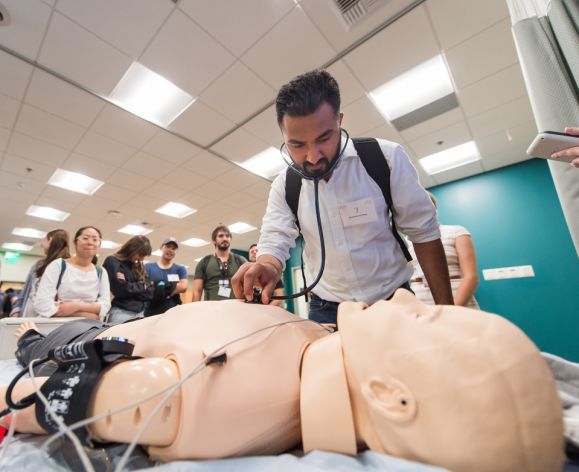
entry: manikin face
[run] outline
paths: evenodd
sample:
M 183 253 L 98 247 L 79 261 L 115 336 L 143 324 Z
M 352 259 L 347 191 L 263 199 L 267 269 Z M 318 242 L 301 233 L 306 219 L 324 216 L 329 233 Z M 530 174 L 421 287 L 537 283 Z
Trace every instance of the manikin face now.
M 463 471 L 557 470 L 561 463 L 561 444 L 562 432 L 561 409 L 554 383 L 548 369 L 535 346 L 519 329 L 502 317 L 460 307 L 425 306 L 406 290 L 399 290 L 391 302 L 381 301 L 366 309 L 361 303 L 346 302 L 340 305 L 338 319 L 348 381 L 358 436 L 373 450 L 409 459 Z
M 340 126 L 342 121 L 343 114 L 336 114 L 330 104 L 324 102 L 315 112 L 306 116 L 292 117 L 286 114 L 283 118 L 281 127 L 284 140 L 288 151 L 294 163 L 303 169 L 305 173 L 314 177 L 323 174 L 327 169 L 330 163 L 337 155 L 339 149 L 341 138 Z
M 257 254 L 258 250 L 257 246 L 253 246 L 249 251 L 249 261 L 251 262 L 255 262 L 257 258 Z
M 215 243 L 215 247 L 220 250 L 226 250 L 230 247 L 231 239 L 231 235 L 228 233 L 223 231 L 219 231 L 216 236 L 214 243 Z
M 173 260 L 176 255 L 177 250 L 177 246 L 174 243 L 170 242 L 165 245 L 161 245 L 162 256 L 165 260 L 169 261 Z
M 101 243 L 101 239 L 99 233 L 93 228 L 86 228 L 75 241 L 76 253 L 78 255 L 84 256 L 91 257 L 95 256 L 98 249 Z

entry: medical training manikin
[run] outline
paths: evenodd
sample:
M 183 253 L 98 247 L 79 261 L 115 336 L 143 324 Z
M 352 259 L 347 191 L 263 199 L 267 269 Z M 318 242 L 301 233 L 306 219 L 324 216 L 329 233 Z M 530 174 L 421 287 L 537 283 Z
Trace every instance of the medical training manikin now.
M 338 318 L 339 332 L 331 334 L 319 325 L 298 318 L 278 307 L 248 304 L 236 300 L 183 304 L 162 315 L 111 327 L 98 336 L 124 336 L 135 343 L 134 354 L 145 358 L 117 363 L 104 372 L 93 392 L 87 415 L 97 415 L 138 400 L 164 388 L 184 377 L 208 355 L 218 358 L 184 383 L 161 409 L 138 442 L 149 447 L 150 457 L 160 460 L 224 458 L 234 456 L 281 453 L 298 444 L 302 437 L 305 451 L 316 449 L 352 454 L 366 446 L 372 450 L 457 471 L 557 471 L 563 467 L 563 431 L 561 406 L 551 374 L 535 346 L 516 326 L 498 316 L 455 306 L 425 306 L 406 290 L 398 290 L 391 301 L 380 301 L 369 307 L 361 303 L 347 302 L 340 304 Z M 95 440 L 129 442 L 159 401 L 159 397 L 123 413 L 112 415 L 90 426 L 90 434 Z M 31 407 L 21 412 L 17 427 L 20 431 L 42 433 Z M 19 382 L 15 398 L 32 391 L 26 381 Z M 237 339 L 223 349 L 214 353 L 220 346 Z

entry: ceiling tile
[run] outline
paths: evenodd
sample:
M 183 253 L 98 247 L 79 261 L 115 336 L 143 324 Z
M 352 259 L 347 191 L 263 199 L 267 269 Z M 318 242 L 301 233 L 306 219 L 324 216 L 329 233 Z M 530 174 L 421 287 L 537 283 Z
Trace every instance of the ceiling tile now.
M 214 181 L 235 190 L 241 190 L 256 184 L 258 182 L 262 181 L 263 179 L 244 169 L 236 166 L 235 168 L 217 177 Z
M 208 178 L 214 178 L 234 168 L 235 165 L 220 157 L 216 156 L 208 151 L 204 151 L 187 162 L 182 166 Z
M 15 168 L 13 172 L 10 166 L 10 161 L 5 168 L 6 158 L 5 158 L 2 165 L 2 170 L 0 173 L 0 189 L 12 194 L 11 199 L 17 199 L 22 198 L 27 200 L 32 199 L 40 195 L 45 186 L 45 183 L 40 181 L 18 173 L 19 169 Z
M 243 55 L 242 61 L 275 89 L 296 75 L 318 67 L 333 57 L 335 52 L 309 19 L 300 8 L 295 8 L 281 21 Z
M 202 146 L 207 146 L 229 130 L 235 127 L 234 123 L 211 109 L 199 101 L 196 101 L 175 120 L 169 125 L 169 129 L 174 131 L 185 137 L 190 139 Z
M 36 205 L 43 206 L 47 206 L 64 211 L 71 212 L 89 198 L 88 196 L 80 193 L 68 191 L 61 188 L 46 185 L 37 200 Z
M 277 123 L 277 119 L 274 105 L 267 109 L 245 124 L 243 128 L 272 146 L 278 148 L 282 142 L 282 135 L 279 127 Z
M 487 111 L 468 118 L 468 122 L 475 138 L 484 137 L 501 131 L 508 132 L 509 128 L 533 120 L 533 113 L 527 96 L 523 96 L 519 98 Z
M 147 195 L 139 195 L 131 199 L 127 203 L 126 201 L 126 205 L 146 210 L 147 212 L 151 212 L 158 208 L 170 200 L 168 199 L 166 200 Z
M 473 139 L 465 122 L 463 121 L 450 126 L 408 142 L 410 147 L 419 159 L 420 158 L 471 141 Z
M 402 140 L 400 135 L 396 129 L 394 129 L 392 125 L 386 122 L 375 128 L 366 133 L 367 137 L 380 138 L 397 143 L 402 144 Z
M 20 102 L 17 100 L 12 98 L 5 95 L 0 94 L 0 126 L 7 128 L 11 128 L 13 127 L 20 108 Z
M 127 144 L 135 148 L 140 148 L 158 132 L 158 127 L 112 104 L 106 104 L 92 126 L 91 130 L 120 142 Z
M 82 85 L 89 90 L 103 96 L 108 96 L 121 78 L 132 62 L 130 58 L 91 33 L 56 12 L 53 17 L 39 56 L 39 62 L 66 77 Z
M 463 120 L 464 118 L 461 108 L 456 108 L 411 127 L 400 132 L 400 135 L 406 140 L 413 140 L 425 135 L 447 127 L 458 122 Z
M 51 165 L 58 167 L 67 157 L 70 153 L 70 151 L 23 134 L 14 132 L 7 150 L 15 155 L 31 159 L 31 160 Z
M 39 69 L 35 69 L 32 79 L 25 98 L 26 103 L 80 125 L 87 127 L 94 121 L 97 115 L 106 103 L 102 100 L 89 93 Z
M 356 48 L 343 59 L 365 87 L 370 91 L 440 53 L 437 43 L 423 6 L 416 8 L 365 43 Z M 393 45 L 403 45 L 403 47 L 393 47 Z
M 365 96 L 366 92 L 361 84 L 348 68 L 346 64 L 342 61 L 338 61 L 326 69 L 335 78 L 339 85 L 340 90 L 341 106 L 342 108 L 347 105 Z
M 263 81 L 240 62 L 237 62 L 207 88 L 200 97 L 201 101 L 235 123 L 239 123 L 243 121 L 269 102 L 275 97 L 275 90 Z
M 509 16 L 507 4 L 504 0 L 428 0 L 425 5 L 433 24 L 438 38 L 443 49 L 447 49 L 457 44 Z
M 211 150 L 225 157 L 230 160 L 238 163 L 243 162 L 258 153 L 263 151 L 269 147 L 269 145 L 247 132 L 240 128 L 233 132 L 213 146 Z
M 461 179 L 481 173 L 484 171 L 480 161 L 476 161 L 447 171 L 438 173 L 431 177 L 439 184 L 442 184 Z
M 258 202 L 260 200 L 252 195 L 250 195 L 244 192 L 236 192 L 222 198 L 221 202 L 228 204 L 233 208 L 238 209 L 247 209 L 247 207 Z
M 56 169 L 56 167 L 44 164 L 7 153 L 2 162 L 1 169 L 15 175 L 40 182 L 45 185 Z
M 136 196 L 136 192 L 124 188 L 109 184 L 110 183 L 106 183 L 96 192 L 95 196 L 110 202 L 114 202 L 117 206 L 127 202 Z M 109 202 L 109 208 L 111 205 Z
M 192 190 L 203 184 L 209 180 L 207 178 L 201 175 L 181 168 L 177 168 L 168 174 L 161 180 L 163 183 L 187 190 Z
M 366 2 L 377 4 L 382 3 L 384 6 L 376 10 L 371 11 L 369 15 L 359 21 L 348 30 L 338 15 L 337 9 L 334 5 L 335 2 L 314 0 L 299 0 L 299 4 L 336 51 L 342 51 L 393 17 L 399 12 L 413 3 L 415 0 L 390 0 L 379 2 Z
M 0 43 L 6 47 L 32 60 L 36 59 L 50 16 L 51 8 L 45 4 L 35 0 L 29 0 L 25 2 L 18 0 L 3 0 L 2 3 L 6 8 L 10 17 L 10 22 L 8 26 L 0 28 Z
M 22 99 L 24 95 L 29 82 L 29 80 L 33 70 L 33 66 L 3 51 L 0 51 L 0 69 L 2 72 L 2 80 L 0 80 L 0 93 L 18 99 Z
M 117 167 L 122 166 L 136 151 L 134 148 L 91 131 L 88 131 L 84 136 L 75 149 L 76 152 L 92 157 L 98 160 Z
M 518 62 L 518 58 L 511 30 L 510 18 L 507 18 L 456 46 L 446 51 L 445 55 L 455 83 L 458 88 L 462 88 Z
M 234 1 L 220 0 L 208 2 L 204 0 L 181 0 L 178 6 L 223 45 L 238 57 L 244 52 L 271 28 L 296 5 L 292 0 L 278 0 L 270 1 L 254 0 Z
M 138 57 L 174 8 L 170 2 L 160 2 L 156 0 L 124 0 L 120 2 L 113 0 L 101 0 L 97 2 L 90 0 L 60 0 L 56 8 L 69 18 L 122 51 L 129 56 Z
M 122 167 L 127 170 L 132 171 L 138 174 L 154 179 L 158 179 L 168 174 L 175 166 L 168 162 L 143 152 L 139 151 L 126 162 Z
M 24 104 L 22 108 L 15 127 L 15 130 L 55 145 L 68 149 L 72 149 L 79 141 L 81 137 L 85 132 L 85 128 L 43 111 Z
M 9 129 L 4 128 L 0 127 L 0 151 L 1 151 L 5 150 L 8 144 L 8 140 L 11 133 Z
M 108 183 L 113 184 L 120 187 L 125 188 L 139 192 L 144 190 L 144 189 L 153 185 L 155 180 L 122 168 L 116 170 L 107 180 Z
M 489 171 L 518 163 L 524 161 L 533 159 L 524 153 L 513 154 L 513 153 L 506 151 L 487 156 L 483 160 L 483 167 L 485 171 Z
M 229 185 L 223 184 L 215 180 L 211 180 L 195 189 L 194 188 L 195 192 L 206 197 L 219 200 L 223 197 L 230 194 L 235 192 L 238 189 L 230 187 Z M 205 210 L 209 207 L 203 205 L 202 209 Z M 216 203 L 212 203 L 210 206 L 214 205 Z
M 71 171 L 80 173 L 105 182 L 118 168 L 104 163 L 92 158 L 76 153 L 72 153 L 70 157 L 62 164 L 61 168 Z
M 178 165 L 182 164 L 192 157 L 200 153 L 202 149 L 195 145 L 164 130 L 160 130 L 143 146 L 142 150 L 147 153 L 155 156 L 172 163 Z
M 250 187 L 244 189 L 243 191 L 248 194 L 254 196 L 258 198 L 263 198 L 267 202 L 268 197 L 271 187 L 271 183 L 265 180 L 260 180 L 262 181 L 257 182 Z
M 491 109 L 518 98 L 527 94 L 524 82 L 519 64 L 518 63 L 464 88 L 457 91 L 459 102 L 464 110 L 467 117 L 475 115 Z
M 342 109 L 344 116 L 342 126 L 349 132 L 352 137 L 358 137 L 364 135 L 368 131 L 381 125 L 384 124 L 385 120 L 370 100 L 365 96 L 364 96 Z
M 143 192 L 146 196 L 155 197 L 158 199 L 159 203 L 158 207 L 164 203 L 168 201 L 173 201 L 178 198 L 181 193 L 182 193 L 182 189 L 177 187 L 160 182 L 156 182 L 155 184 L 151 186 L 146 188 Z
M 513 159 L 527 157 L 526 150 L 537 134 L 537 130 L 534 120 L 520 125 L 510 127 L 508 135 L 504 130 L 478 139 L 476 141 L 482 156 L 486 158 L 499 154 L 504 154 L 509 153 Z
M 143 54 L 139 62 L 161 75 L 192 95 L 197 96 L 230 65 L 234 62 L 235 58 L 196 24 L 176 8 Z

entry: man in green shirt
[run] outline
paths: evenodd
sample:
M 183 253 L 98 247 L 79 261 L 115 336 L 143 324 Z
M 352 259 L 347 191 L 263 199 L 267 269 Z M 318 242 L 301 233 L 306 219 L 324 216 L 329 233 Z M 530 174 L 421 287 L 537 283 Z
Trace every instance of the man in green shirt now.
M 193 302 L 201 300 L 203 291 L 205 292 L 204 300 L 222 300 L 235 298 L 231 285 L 231 279 L 237 271 L 247 260 L 241 256 L 231 252 L 230 248 L 232 236 L 228 227 L 224 226 L 219 226 L 212 231 L 212 238 L 215 248 L 215 253 L 202 258 L 196 266 L 193 289 Z

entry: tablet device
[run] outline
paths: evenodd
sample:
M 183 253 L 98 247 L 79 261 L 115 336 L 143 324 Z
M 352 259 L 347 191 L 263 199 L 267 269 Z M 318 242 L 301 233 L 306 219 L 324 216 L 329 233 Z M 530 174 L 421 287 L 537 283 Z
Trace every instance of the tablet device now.
M 527 150 L 527 154 L 532 157 L 537 157 L 570 163 L 575 158 L 570 156 L 559 158 L 551 158 L 551 154 L 566 149 L 579 146 L 579 136 L 575 136 L 564 133 L 545 131 L 538 134 Z

